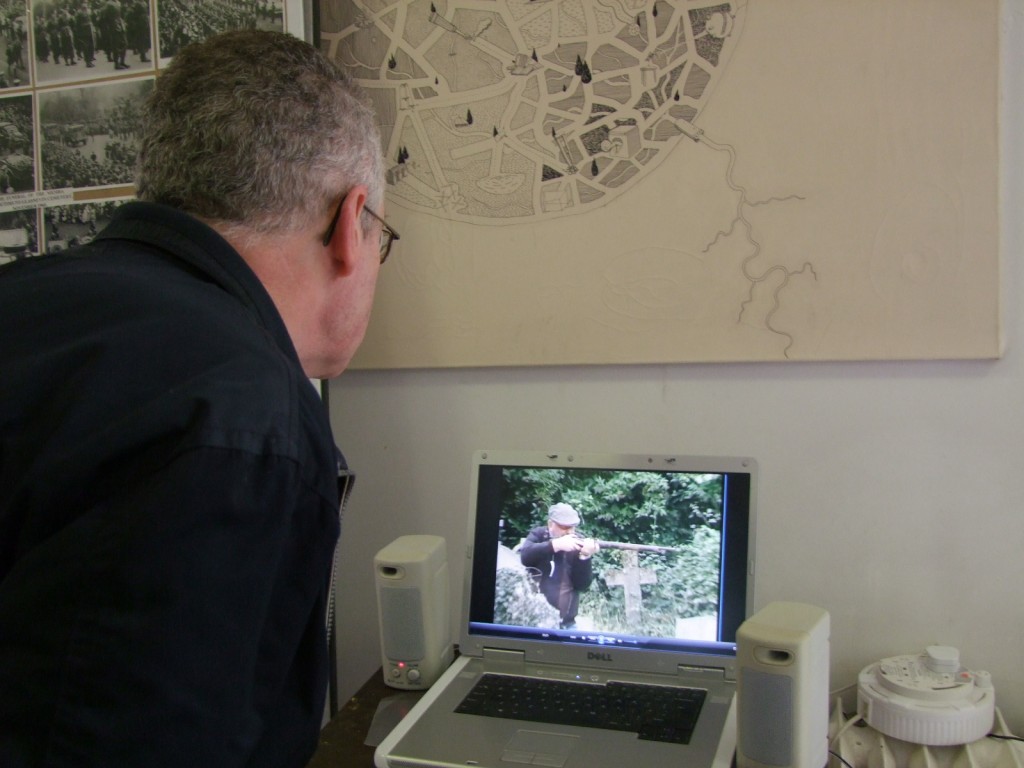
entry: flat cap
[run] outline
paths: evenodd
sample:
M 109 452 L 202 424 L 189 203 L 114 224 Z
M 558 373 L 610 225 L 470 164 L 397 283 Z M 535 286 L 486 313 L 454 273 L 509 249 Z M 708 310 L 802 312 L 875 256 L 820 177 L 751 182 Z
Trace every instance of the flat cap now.
M 548 520 L 562 526 L 574 526 L 580 524 L 580 516 L 576 510 L 570 505 L 565 503 L 558 503 L 549 507 L 548 512 Z

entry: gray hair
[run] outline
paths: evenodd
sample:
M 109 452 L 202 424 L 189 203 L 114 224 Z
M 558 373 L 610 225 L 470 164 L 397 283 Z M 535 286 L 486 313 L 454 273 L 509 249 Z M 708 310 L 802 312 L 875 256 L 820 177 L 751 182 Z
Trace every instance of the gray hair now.
M 263 233 L 293 232 L 325 222 L 329 211 L 354 184 L 367 185 L 370 205 L 379 207 L 383 196 L 383 157 L 374 115 L 358 87 L 314 46 L 283 32 L 247 30 L 220 34 L 182 49 L 158 78 L 147 105 L 137 167 L 136 194 L 141 200 L 169 205 L 230 230 Z

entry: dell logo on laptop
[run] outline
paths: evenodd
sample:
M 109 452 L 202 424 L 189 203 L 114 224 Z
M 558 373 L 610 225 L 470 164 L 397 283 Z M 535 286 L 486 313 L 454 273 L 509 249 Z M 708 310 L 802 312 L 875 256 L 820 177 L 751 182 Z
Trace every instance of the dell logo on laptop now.
M 598 661 L 611 662 L 612 660 L 611 654 L 607 653 L 597 652 L 587 652 L 587 660 L 594 660 Z

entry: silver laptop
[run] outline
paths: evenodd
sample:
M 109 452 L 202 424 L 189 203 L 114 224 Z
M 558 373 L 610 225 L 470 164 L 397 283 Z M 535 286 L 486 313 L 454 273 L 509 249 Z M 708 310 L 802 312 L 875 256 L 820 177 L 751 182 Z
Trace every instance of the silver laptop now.
M 756 462 L 750 458 L 481 451 L 474 455 L 459 657 L 380 744 L 374 756 L 377 768 L 442 767 L 516 768 L 523 765 L 587 768 L 655 767 L 729 768 L 735 752 L 736 631 L 753 605 Z M 616 699 L 580 717 L 560 702 L 567 686 L 580 686 L 585 695 L 610 694 Z M 641 704 L 629 697 L 651 693 L 692 700 L 684 716 L 667 704 Z

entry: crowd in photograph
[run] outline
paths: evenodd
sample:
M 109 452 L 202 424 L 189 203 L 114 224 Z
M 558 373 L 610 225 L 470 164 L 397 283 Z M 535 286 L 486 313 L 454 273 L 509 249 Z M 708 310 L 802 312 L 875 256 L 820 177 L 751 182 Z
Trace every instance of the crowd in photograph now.
M 0 73 L 0 88 L 14 87 L 28 83 L 26 54 L 27 42 L 27 34 L 25 26 L 25 4 L 16 0 L 0 0 L 0 45 L 3 49 L 4 68 Z
M 126 184 L 132 182 L 137 151 L 135 142 L 139 118 L 137 98 L 123 97 L 115 100 L 113 105 L 99 113 L 75 113 L 61 112 L 59 121 L 48 122 L 47 117 L 58 110 L 48 110 L 49 105 L 44 105 L 42 161 L 43 186 L 47 189 L 74 188 Z M 102 148 L 98 139 L 103 137 Z
M 39 253 L 35 208 L 17 211 L 0 213 L 0 264 L 28 257 Z
M 208 0 L 202 3 L 196 3 L 189 0 L 158 0 L 160 56 L 171 57 L 182 47 L 193 41 L 199 41 L 219 32 L 240 29 L 282 29 L 283 13 L 281 0 Z
M 73 188 L 125 184 L 132 180 L 133 169 L 136 152 L 134 145 L 114 141 L 107 144 L 105 153 L 102 159 L 94 153 L 87 155 L 81 153 L 74 149 L 57 144 L 45 144 L 42 161 L 44 186 L 49 189 Z
M 70 67 L 82 64 L 88 68 L 95 67 L 100 55 L 116 69 L 128 69 L 127 56 L 130 51 L 137 56 L 139 61 L 148 62 L 151 48 L 149 5 L 145 0 L 53 0 L 35 5 L 34 15 L 35 55 L 38 62 L 60 64 Z
M 32 105 L 29 96 L 4 99 L 0 108 L 0 193 L 7 194 L 32 190 L 35 182 L 33 156 Z
M 103 228 L 116 208 L 124 201 L 104 201 L 100 202 L 50 207 L 45 210 L 45 220 L 46 250 L 51 252 L 73 247 L 91 241 L 98 231 Z

